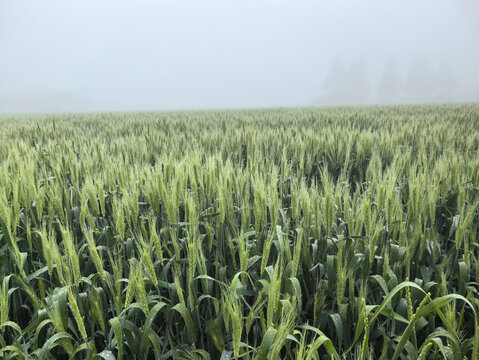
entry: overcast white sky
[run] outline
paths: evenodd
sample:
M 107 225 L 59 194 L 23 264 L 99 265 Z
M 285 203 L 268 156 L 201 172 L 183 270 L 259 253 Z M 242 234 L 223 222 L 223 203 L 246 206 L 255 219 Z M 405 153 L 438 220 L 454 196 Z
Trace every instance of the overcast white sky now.
M 100 111 L 259 107 L 282 106 L 307 106 L 327 98 L 327 78 L 337 79 L 331 75 L 333 64 L 342 64 L 343 76 L 335 84 L 347 84 L 351 74 L 362 69 L 368 81 L 367 87 L 359 85 L 351 88 L 349 99 L 336 94 L 330 103 L 384 102 L 379 90 L 386 64 L 394 64 L 399 90 L 392 91 L 386 102 L 434 101 L 479 101 L 479 1 L 475 0 L 334 0 L 259 1 L 195 0 L 146 1 L 96 0 L 69 1 L 61 0 L 0 0 L 0 112 Z M 409 93 L 420 73 L 427 73 L 430 81 L 424 87 L 425 91 L 434 91 L 440 86 L 455 87 L 441 98 L 412 97 Z M 368 97 L 355 95 L 368 88 Z M 441 62 L 448 71 L 439 71 Z M 440 83 L 443 75 L 449 79 Z

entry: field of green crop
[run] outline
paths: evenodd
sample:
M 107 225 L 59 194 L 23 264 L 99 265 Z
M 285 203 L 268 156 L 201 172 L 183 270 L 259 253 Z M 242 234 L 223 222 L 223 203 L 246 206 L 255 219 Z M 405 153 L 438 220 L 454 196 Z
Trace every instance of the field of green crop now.
M 475 359 L 479 359 L 479 108 L 475 105 L 348 108 L 117 114 L 101 114 L 4 117 L 0 121 L 0 359 Z

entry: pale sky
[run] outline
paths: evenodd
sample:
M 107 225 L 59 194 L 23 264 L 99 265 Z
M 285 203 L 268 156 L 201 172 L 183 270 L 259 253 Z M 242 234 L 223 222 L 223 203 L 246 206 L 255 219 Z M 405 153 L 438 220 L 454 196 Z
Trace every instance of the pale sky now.
M 125 111 L 295 106 L 349 103 L 460 101 L 479 101 L 479 0 L 348 0 L 336 1 L 310 0 L 282 1 L 174 0 L 166 1 L 76 0 L 0 0 L 0 113 L 33 112 Z

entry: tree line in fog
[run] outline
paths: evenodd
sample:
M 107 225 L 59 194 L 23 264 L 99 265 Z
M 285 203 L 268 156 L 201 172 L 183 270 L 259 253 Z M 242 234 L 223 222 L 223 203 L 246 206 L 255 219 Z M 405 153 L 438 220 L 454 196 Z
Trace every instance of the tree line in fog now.
M 363 104 L 374 103 L 415 103 L 448 102 L 455 101 L 455 88 L 457 84 L 454 78 L 452 66 L 445 56 L 432 66 L 425 57 L 415 57 L 404 72 L 393 57 L 385 62 L 378 78 L 374 81 L 369 74 L 369 70 L 363 58 L 359 58 L 350 64 L 344 64 L 340 57 L 337 55 L 322 85 L 321 95 L 314 101 L 315 105 Z

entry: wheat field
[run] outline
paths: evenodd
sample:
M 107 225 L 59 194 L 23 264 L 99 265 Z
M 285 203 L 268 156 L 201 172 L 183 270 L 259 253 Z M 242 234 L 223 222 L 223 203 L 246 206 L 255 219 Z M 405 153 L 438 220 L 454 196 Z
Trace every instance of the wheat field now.
M 2 359 L 412 359 L 479 359 L 479 242 L 479 107 L 475 105 L 402 106 L 105 114 L 49 115 L 2 117 L 0 121 L 0 355 Z

